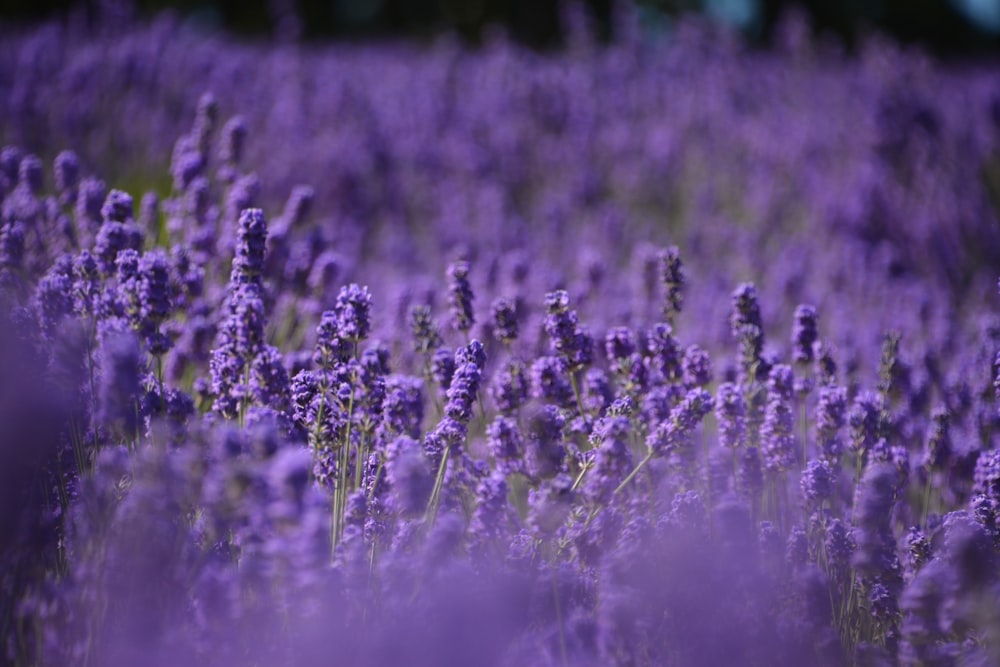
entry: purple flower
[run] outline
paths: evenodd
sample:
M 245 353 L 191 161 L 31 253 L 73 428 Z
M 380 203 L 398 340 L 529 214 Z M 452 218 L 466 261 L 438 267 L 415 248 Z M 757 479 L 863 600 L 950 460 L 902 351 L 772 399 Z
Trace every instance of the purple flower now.
M 529 418 L 524 435 L 528 473 L 535 478 L 549 478 L 561 472 L 564 465 L 566 452 L 562 441 L 565 419 L 556 407 L 548 405 L 533 413 Z
M 436 350 L 431 361 L 431 373 L 441 392 L 447 392 L 453 379 L 456 368 L 454 356 L 448 348 L 441 347 Z
M 75 209 L 76 220 L 78 229 L 93 229 L 98 227 L 102 220 L 101 210 L 106 194 L 106 187 L 103 181 L 92 178 L 83 178 L 80 183 Z
M 617 365 L 628 359 L 636 351 L 636 347 L 632 330 L 626 327 L 617 327 L 608 331 L 605 337 L 605 352 L 609 361 L 613 362 Z
M 143 255 L 138 266 L 138 274 L 139 320 L 137 329 L 143 335 L 149 352 L 155 356 L 160 356 L 170 349 L 172 341 L 160 331 L 160 327 L 169 316 L 171 311 L 170 294 L 170 264 L 166 253 L 160 249 L 154 249 Z
M 245 208 L 239 215 L 236 250 L 232 268 L 231 283 L 251 283 L 260 284 L 264 268 L 267 234 L 267 222 L 262 210 L 255 208 Z
M 491 312 L 493 324 L 493 333 L 497 340 L 503 344 L 509 344 L 518 338 L 518 320 L 516 307 L 516 303 L 509 299 L 503 297 L 499 297 L 493 301 L 491 308 Z
M 524 443 L 517 422 L 509 417 L 497 416 L 487 428 L 487 443 L 491 454 L 496 462 L 497 468 L 507 474 L 523 471 L 524 463 Z
M 800 486 L 808 508 L 818 508 L 823 502 L 831 500 L 833 496 L 835 478 L 830 466 L 825 461 L 813 459 L 808 462 L 800 480 Z
M 847 393 L 844 388 L 833 385 L 828 385 L 820 388 L 816 412 L 816 433 L 817 441 L 821 454 L 825 460 L 832 464 L 836 464 L 839 460 L 843 449 L 841 431 L 846 422 L 847 410 Z
M 803 303 L 796 308 L 794 316 L 794 323 L 792 331 L 793 359 L 796 363 L 806 364 L 812 362 L 814 358 L 814 345 L 818 339 L 817 314 L 815 307 Z
M 659 279 L 664 292 L 663 313 L 666 322 L 672 323 L 676 316 L 681 312 L 683 304 L 683 291 L 685 284 L 682 261 L 680 257 L 679 250 L 675 245 L 656 252 L 656 256 Z
M 905 539 L 906 551 L 905 557 L 906 559 L 906 573 L 911 580 L 930 560 L 932 555 L 932 548 L 931 541 L 925 533 L 915 526 L 910 529 Z
M 713 378 L 713 372 L 711 359 L 708 353 L 697 345 L 690 345 L 685 350 L 682 362 L 682 376 L 684 385 L 689 388 L 698 387 L 703 387 L 711 382 Z
M 982 494 L 996 503 L 1000 503 L 1000 449 L 992 449 L 980 453 L 975 466 L 973 493 Z
M 43 333 L 50 335 L 56 331 L 60 322 L 73 313 L 73 298 L 72 294 L 73 284 L 71 276 L 59 270 L 58 264 L 54 264 L 46 275 L 39 279 L 35 292 L 34 301 L 34 309 L 37 314 L 39 325 Z
M 61 202 L 68 205 L 73 203 L 77 186 L 79 181 L 80 168 L 78 156 L 72 151 L 67 150 L 59 153 L 54 160 L 54 171 L 56 191 L 61 194 Z
M 763 326 L 756 287 L 751 283 L 743 283 L 733 293 L 731 298 L 730 329 L 733 336 L 741 345 L 741 366 L 746 377 L 754 380 L 766 376 L 768 370 L 766 362 L 762 358 L 764 339 Z
M 569 372 L 573 372 L 588 365 L 591 361 L 593 343 L 589 335 L 579 325 L 576 312 L 569 309 L 569 294 L 563 290 L 547 293 L 545 300 L 547 314 L 544 320 L 544 329 L 550 340 L 550 346 L 554 354 L 565 360 L 568 365 Z
M 459 261 L 450 264 L 447 271 L 449 295 L 449 304 L 451 309 L 452 325 L 457 331 L 469 331 L 475 321 L 473 310 L 473 293 L 468 278 L 470 268 L 468 262 Z
M 485 356 L 482 344 L 477 340 L 473 340 L 468 346 L 459 349 L 455 356 L 456 370 L 446 393 L 448 399 L 445 408 L 445 414 L 457 421 L 467 423 L 471 417 L 473 405 L 477 398 Z
M 341 330 L 341 319 L 336 311 L 325 311 L 321 316 L 321 320 L 316 331 L 316 344 L 313 359 L 319 368 L 330 371 L 338 364 L 346 363 L 350 357 L 351 353 L 350 343 Z
M 680 345 L 673 336 L 670 325 L 661 323 L 656 325 L 646 335 L 646 345 L 648 353 L 648 362 L 651 368 L 662 380 L 669 381 L 681 377 L 681 356 Z
M 338 327 L 341 336 L 355 343 L 366 338 L 371 330 L 371 312 L 372 299 L 367 287 L 362 287 L 353 283 L 341 289 L 338 295 L 335 307 L 338 319 Z
M 715 406 L 716 417 L 719 427 L 719 436 L 720 444 L 727 448 L 734 449 L 741 447 L 745 443 L 746 427 L 746 406 L 741 391 L 732 383 L 727 383 L 720 384 L 717 391 Z
M 24 263 L 25 243 L 25 227 L 23 223 L 16 221 L 2 226 L 0 230 L 0 268 L 10 270 L 20 270 Z
M 791 404 L 793 377 L 791 368 L 786 365 L 776 365 L 771 371 L 768 384 L 769 390 L 763 423 L 761 427 L 761 449 L 766 467 L 770 470 L 779 472 L 790 469 L 798 457 L 797 440 L 794 433 L 794 417 Z
M 250 388 L 259 404 L 283 411 L 288 408 L 289 382 L 288 374 L 283 363 L 281 353 L 276 347 L 269 345 L 264 345 L 254 359 L 251 366 L 251 373 Z
M 851 435 L 851 448 L 859 456 L 864 457 L 868 452 L 882 436 L 884 403 L 881 396 L 866 390 L 857 396 L 850 410 L 848 417 Z
M 237 165 L 242 161 L 247 133 L 246 123 L 242 116 L 234 116 L 222 126 L 218 155 L 221 162 Z
M 842 581 L 847 577 L 854 549 L 854 544 L 851 532 L 847 525 L 839 519 L 833 517 L 826 526 L 825 546 L 827 565 L 831 578 Z
M 529 393 L 529 384 L 528 371 L 520 360 L 511 360 L 499 374 L 495 375 L 490 387 L 490 393 L 498 410 L 504 414 L 510 414 L 517 410 L 527 400 Z
M 892 509 L 895 502 L 897 475 L 895 468 L 891 464 L 877 463 L 867 468 L 857 491 L 853 520 L 857 547 L 852 564 L 863 573 L 887 583 L 899 576 L 899 565 L 896 553 L 896 545 L 891 526 Z
M 117 189 L 112 189 L 108 194 L 100 210 L 101 216 L 105 223 L 112 222 L 126 223 L 132 221 L 134 217 L 134 208 L 132 196 L 125 192 Z
M 549 479 L 543 481 L 537 489 L 532 489 L 529 494 L 529 508 L 528 523 L 536 532 L 542 535 L 550 535 L 564 523 L 571 510 L 575 494 L 573 490 L 573 480 L 569 475 L 559 474 Z
M 942 472 L 946 471 L 950 464 L 953 454 L 953 447 L 950 428 L 951 420 L 949 413 L 944 409 L 939 409 L 933 414 L 932 419 L 931 431 L 927 442 L 924 460 L 924 465 L 929 471 Z
M 283 210 L 277 226 L 282 235 L 287 234 L 289 230 L 302 224 L 308 216 L 315 198 L 315 192 L 312 187 L 305 185 L 297 185 L 292 188 Z
M 574 399 L 569 379 L 569 369 L 566 362 L 562 357 L 554 356 L 542 356 L 535 360 L 531 367 L 531 393 L 533 397 L 549 401 L 561 406 L 569 406 Z
M 700 388 L 695 388 L 688 391 L 683 400 L 671 411 L 669 420 L 660 424 L 647 440 L 647 446 L 658 455 L 665 456 L 690 450 L 691 446 L 691 437 L 695 429 L 701 422 L 715 407 L 714 400 L 708 392 Z
M 598 442 L 594 456 L 593 468 L 585 477 L 584 491 L 589 500 L 596 504 L 605 504 L 610 500 L 613 493 L 633 468 L 633 457 L 628 441 L 631 428 L 628 419 L 624 417 L 609 417 L 600 421 L 592 436 Z
M 387 429 L 394 433 L 407 435 L 412 438 L 418 438 L 424 417 L 423 384 L 419 378 L 404 376 L 391 376 L 385 380 L 386 395 L 383 404 L 384 424 Z
M 804 529 L 800 526 L 796 525 L 790 531 L 786 542 L 785 561 L 792 569 L 799 569 L 805 566 L 809 561 L 809 553 L 808 538 Z
M 411 306 L 409 313 L 409 324 L 414 340 L 414 349 L 421 354 L 429 355 L 440 347 L 442 341 L 429 306 L 423 305 Z
M 611 383 L 604 371 L 598 368 L 589 368 L 585 374 L 582 385 L 584 407 L 590 414 L 599 414 L 613 401 L 613 389 Z
M 37 156 L 29 154 L 24 156 L 20 162 L 18 170 L 18 182 L 33 195 L 37 195 L 41 192 L 43 185 L 43 165 L 41 161 Z

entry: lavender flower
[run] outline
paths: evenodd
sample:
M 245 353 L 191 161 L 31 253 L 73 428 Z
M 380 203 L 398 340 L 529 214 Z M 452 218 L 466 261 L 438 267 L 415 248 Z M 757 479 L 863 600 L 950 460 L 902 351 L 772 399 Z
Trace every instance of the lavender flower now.
M 419 378 L 403 376 L 391 376 L 385 381 L 386 396 L 383 404 L 384 426 L 391 432 L 406 435 L 414 439 L 419 437 L 421 426 L 424 416 L 423 385 Z
M 477 398 L 482 374 L 482 367 L 485 362 L 485 353 L 482 345 L 478 340 L 474 340 L 465 347 L 458 350 L 455 355 L 456 370 L 447 391 L 448 400 L 445 406 L 445 414 L 457 421 L 466 422 L 471 418 L 473 405 Z
M 818 339 L 817 314 L 815 307 L 810 305 L 802 304 L 797 307 L 794 314 L 794 323 L 792 331 L 793 359 L 796 363 L 803 364 L 811 363 L 814 358 L 814 345 Z
M 679 250 L 676 246 L 672 246 L 658 251 L 656 256 L 658 267 L 659 278 L 664 292 L 663 313 L 666 322 L 672 323 L 676 316 L 681 312 L 683 304 L 683 292 L 685 281 Z
M 356 344 L 367 337 L 371 329 L 370 315 L 372 300 L 367 288 L 352 283 L 339 291 L 335 307 L 338 319 L 338 327 L 340 335 Z
M 765 376 L 767 368 L 762 359 L 762 355 L 764 339 L 763 326 L 756 287 L 751 283 L 743 283 L 733 293 L 731 299 L 731 308 L 729 320 L 731 333 L 741 344 L 741 364 L 746 377 L 753 379 Z
M 449 304 L 451 308 L 452 326 L 459 331 L 469 331 L 475 321 L 472 304 L 473 300 L 473 293 L 468 278 L 470 268 L 468 262 L 458 261 L 449 265 L 447 273 L 449 281 Z
M 833 385 L 828 385 L 820 388 L 816 412 L 816 439 L 822 457 L 829 463 L 836 465 L 839 461 L 843 448 L 841 430 L 846 423 L 847 409 L 847 393 L 844 388 Z
M 720 444 L 727 448 L 736 449 L 744 445 L 746 433 L 746 407 L 742 394 L 734 384 L 729 382 L 719 385 L 715 402 L 715 413 L 719 428 L 719 434 Z
M 551 478 L 562 470 L 564 464 L 566 451 L 562 441 L 565 420 L 557 408 L 553 406 L 545 406 L 529 417 L 527 427 L 524 434 L 525 438 L 526 460 L 528 473 L 534 478 Z
M 510 414 L 514 412 L 527 400 L 529 393 L 529 384 L 528 371 L 520 360 L 513 360 L 507 364 L 501 372 L 495 375 L 490 386 L 490 393 L 497 408 L 502 414 Z
M 851 449 L 860 457 L 866 456 L 868 452 L 883 435 L 883 416 L 884 406 L 881 397 L 877 394 L 870 392 L 863 392 L 856 398 L 848 416 L 851 435 Z
M 628 419 L 624 417 L 611 417 L 603 420 L 595 430 L 594 436 L 598 443 L 594 458 L 593 469 L 587 476 L 584 487 L 585 494 L 592 503 L 603 505 L 609 501 L 613 492 L 624 480 L 633 467 L 633 458 L 628 443 L 630 428 Z
M 847 577 L 854 550 L 853 538 L 849 528 L 841 519 L 833 518 L 826 526 L 825 544 L 824 545 L 828 571 L 832 579 L 843 582 Z
M 138 273 L 139 321 L 133 325 L 143 336 L 147 348 L 152 355 L 160 356 L 167 352 L 172 345 L 171 339 L 161 332 L 161 327 L 171 313 L 170 293 L 170 264 L 166 253 L 161 250 L 154 250 L 145 254 L 139 262 Z
M 234 258 L 231 279 L 232 284 L 244 284 L 249 283 L 260 284 L 263 272 L 266 249 L 267 229 L 267 222 L 262 209 L 246 208 L 240 213 L 238 225 L 236 253 Z
M 786 365 L 777 365 L 771 371 L 768 384 L 769 392 L 761 433 L 761 447 L 765 465 L 769 470 L 779 472 L 787 470 L 794 464 L 798 456 L 797 440 L 794 433 L 794 417 L 791 404 L 793 385 L 793 374 L 791 368 Z
M 686 387 L 703 387 L 712 382 L 713 374 L 711 359 L 708 353 L 696 344 L 686 347 L 682 361 L 683 382 Z
M 681 450 L 690 450 L 690 437 L 694 430 L 707 415 L 712 411 L 715 406 L 714 400 L 708 392 L 703 389 L 697 388 L 688 391 L 683 400 L 671 411 L 669 421 L 660 424 L 647 440 L 647 445 L 650 450 L 661 456 L 666 456 Z
M 633 332 L 628 327 L 617 327 L 608 331 L 605 337 L 605 351 L 607 358 L 618 366 L 627 361 L 636 350 Z
M 825 461 L 813 459 L 809 461 L 802 475 L 800 484 L 804 498 L 808 507 L 815 508 L 832 499 L 835 480 L 833 472 L 830 467 Z
M 66 150 L 59 153 L 56 157 L 53 164 L 56 189 L 60 196 L 60 202 L 64 205 L 73 205 L 76 195 L 76 190 L 79 182 L 80 170 L 79 159 L 73 151 Z
M 289 382 L 288 374 L 284 366 L 281 353 L 276 347 L 269 345 L 264 345 L 253 360 L 251 367 L 250 389 L 260 405 L 267 406 L 277 410 L 286 410 L 288 406 Z
M 431 369 L 432 377 L 438 385 L 440 392 L 445 393 L 449 389 L 453 379 L 456 368 L 455 358 L 450 350 L 442 347 L 436 350 L 431 361 Z
M 237 165 L 243 160 L 247 131 L 246 122 L 242 116 L 234 116 L 225 123 L 222 128 L 218 155 L 221 162 Z
M 103 181 L 92 178 L 85 178 L 80 181 L 78 195 L 76 201 L 75 213 L 78 229 L 96 229 L 102 221 L 101 209 L 106 195 L 106 187 Z
M 561 406 L 571 405 L 573 399 L 573 393 L 569 378 L 570 371 L 565 360 L 561 357 L 553 356 L 542 356 L 535 360 L 531 367 L 531 393 L 533 397 L 549 401 Z
M 941 472 L 947 470 L 953 455 L 953 447 L 950 429 L 951 418 L 947 411 L 939 409 L 932 416 L 931 432 L 927 442 L 923 464 L 928 471 Z
M 125 192 L 117 189 L 112 189 L 108 194 L 100 210 L 104 223 L 113 222 L 125 223 L 132 221 L 134 217 L 134 206 L 132 196 Z
M 494 335 L 499 342 L 506 345 L 510 344 L 518 338 L 518 320 L 515 302 L 507 298 L 499 297 L 492 302 L 491 309 Z
M 681 376 L 681 355 L 679 343 L 673 336 L 671 327 L 667 324 L 658 324 L 647 333 L 646 340 L 648 355 L 648 362 L 655 374 L 664 381 L 671 381 Z
M 414 350 L 424 355 L 428 355 L 439 348 L 442 341 L 429 306 L 423 305 L 418 305 L 410 307 L 408 318 L 410 328 L 414 341 Z
M 550 346 L 554 354 L 565 360 L 571 373 L 588 365 L 592 358 L 592 341 L 589 335 L 578 323 L 576 312 L 569 309 L 569 294 L 563 290 L 547 293 L 545 301 L 547 313 L 544 322 L 544 329 L 550 340 Z
M 523 471 L 524 443 L 516 421 L 508 417 L 498 416 L 490 424 L 487 428 L 487 441 L 490 452 L 496 462 L 497 469 L 508 475 L 514 473 Z

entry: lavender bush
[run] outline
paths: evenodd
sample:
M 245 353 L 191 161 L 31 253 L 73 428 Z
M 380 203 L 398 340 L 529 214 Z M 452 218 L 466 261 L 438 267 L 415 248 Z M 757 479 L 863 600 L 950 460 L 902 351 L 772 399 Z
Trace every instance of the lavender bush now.
M 475 52 L 449 42 L 363 46 L 250 45 L 196 35 L 171 19 L 86 30 L 71 22 L 0 36 L 0 374 L 0 650 L 17 665 L 984 665 L 1000 663 L 1000 405 L 1000 324 L 996 278 L 1000 257 L 1000 91 L 989 69 L 948 67 L 874 38 L 856 56 L 804 41 L 794 20 L 776 52 L 753 52 L 711 26 L 680 24 L 668 40 L 646 39 L 622 12 L 617 42 L 600 47 L 579 30 L 561 54 L 530 54 L 497 37 Z

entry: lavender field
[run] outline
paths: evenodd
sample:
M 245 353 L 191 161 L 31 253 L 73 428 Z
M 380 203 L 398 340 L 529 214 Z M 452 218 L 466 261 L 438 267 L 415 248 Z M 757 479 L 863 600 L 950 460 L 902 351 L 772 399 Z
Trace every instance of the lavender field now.
M 652 37 L 622 10 L 610 45 L 590 39 L 585 14 L 569 11 L 566 47 L 540 54 L 495 35 L 475 50 L 452 38 L 346 44 L 256 43 L 200 32 L 173 18 L 0 30 L 0 581 L 0 663 L 24 666 L 731 666 L 1000 666 L 1000 80 L 996 62 L 945 63 L 874 34 L 850 54 L 789 18 L 774 49 L 752 49 L 723 28 L 691 21 Z

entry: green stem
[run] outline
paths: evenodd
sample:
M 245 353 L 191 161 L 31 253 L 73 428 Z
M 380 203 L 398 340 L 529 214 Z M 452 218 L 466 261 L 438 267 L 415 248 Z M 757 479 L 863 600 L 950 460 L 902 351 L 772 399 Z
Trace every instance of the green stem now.
M 450 445 L 446 445 L 438 468 L 432 493 L 429 503 L 427 513 L 427 518 L 430 526 L 433 526 L 437 514 L 440 496 L 447 467 L 450 450 Z
M 581 396 L 576 379 L 576 372 L 572 370 L 568 373 L 569 375 L 570 383 L 574 394 L 579 414 L 586 419 L 588 416 L 583 406 Z
M 584 463 L 580 471 L 574 481 L 570 491 L 574 491 L 578 489 L 587 471 L 590 469 L 591 465 L 588 463 Z
M 654 453 L 650 450 L 614 491 L 612 495 L 616 495 L 626 487 L 652 458 Z

